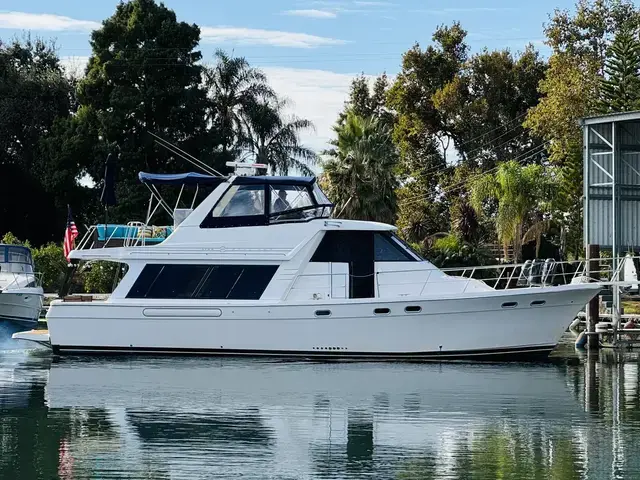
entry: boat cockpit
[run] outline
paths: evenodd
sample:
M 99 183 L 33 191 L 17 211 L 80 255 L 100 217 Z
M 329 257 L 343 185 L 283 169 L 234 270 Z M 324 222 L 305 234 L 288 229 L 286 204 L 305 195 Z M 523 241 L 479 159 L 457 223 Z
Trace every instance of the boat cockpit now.
M 17 245 L 8 245 L 0 244 L 0 290 L 12 287 L 20 288 L 37 286 L 38 282 L 38 278 L 34 272 L 34 264 L 30 250 L 26 247 Z
M 228 180 L 228 188 L 220 197 L 210 213 L 202 220 L 201 228 L 211 228 L 266 225 L 274 223 L 293 222 L 303 222 L 318 218 L 329 218 L 334 206 L 327 198 L 317 184 L 315 177 L 236 176 Z

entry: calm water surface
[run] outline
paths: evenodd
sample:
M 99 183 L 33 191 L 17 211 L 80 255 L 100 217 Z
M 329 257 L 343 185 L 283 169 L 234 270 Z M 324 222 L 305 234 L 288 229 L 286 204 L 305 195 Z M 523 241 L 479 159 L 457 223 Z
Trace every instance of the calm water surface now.
M 638 359 L 628 354 L 624 364 L 609 354 L 593 361 L 580 360 L 544 365 L 441 365 L 352 363 L 334 364 L 187 358 L 87 358 L 55 359 L 47 352 L 6 347 L 0 351 L 0 479 L 197 479 L 220 478 L 267 479 L 554 479 L 640 479 L 640 413 Z

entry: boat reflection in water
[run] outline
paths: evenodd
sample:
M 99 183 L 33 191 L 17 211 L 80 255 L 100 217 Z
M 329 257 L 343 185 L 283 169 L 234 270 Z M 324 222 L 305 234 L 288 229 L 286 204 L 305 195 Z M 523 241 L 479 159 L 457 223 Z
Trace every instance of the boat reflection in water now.
M 31 382 L 27 402 L 0 404 L 0 445 L 7 445 L 0 460 L 0 478 L 145 478 L 164 479 L 219 478 L 299 478 L 454 479 L 535 478 L 574 479 L 633 478 L 640 466 L 633 448 L 640 440 L 637 364 L 592 363 L 572 366 L 544 365 L 440 365 L 267 362 L 225 359 L 156 359 L 66 358 L 51 362 L 50 358 L 29 358 L 14 367 L 9 380 L 4 375 L 0 389 L 6 396 L 26 394 L 19 386 Z

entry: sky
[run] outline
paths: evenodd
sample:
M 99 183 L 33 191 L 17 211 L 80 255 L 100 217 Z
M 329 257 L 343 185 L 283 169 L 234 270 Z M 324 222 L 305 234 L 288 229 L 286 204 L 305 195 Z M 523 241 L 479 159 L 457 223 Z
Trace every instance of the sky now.
M 402 53 L 417 43 L 425 48 L 431 41 L 431 35 L 437 26 L 458 21 L 468 32 L 467 40 L 474 54 L 484 49 L 508 48 L 514 52 L 521 51 L 531 42 L 545 55 L 549 52 L 544 44 L 543 25 L 556 8 L 574 10 L 575 0 L 539 0 L 535 2 L 508 0 L 246 0 L 166 0 L 164 4 L 176 12 L 178 20 L 198 24 L 201 29 L 201 50 L 205 63 L 213 62 L 213 53 L 218 47 L 245 58 L 265 72 L 272 87 L 292 102 L 291 113 L 312 120 L 316 129 L 301 136 L 305 145 L 318 151 L 325 148 L 332 135 L 331 127 L 348 96 L 350 82 L 359 73 L 374 77 L 384 72 L 391 77 L 400 71 Z M 0 39 L 7 40 L 28 32 L 33 36 L 54 39 L 64 63 L 70 69 L 81 71 L 91 53 L 89 38 L 91 30 L 100 26 L 100 22 L 115 12 L 118 0 L 1 0 L 0 5 Z

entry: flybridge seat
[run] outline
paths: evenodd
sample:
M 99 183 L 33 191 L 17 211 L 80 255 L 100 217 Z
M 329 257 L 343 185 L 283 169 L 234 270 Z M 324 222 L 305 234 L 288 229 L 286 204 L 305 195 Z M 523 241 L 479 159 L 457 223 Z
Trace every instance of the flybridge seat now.
M 100 248 L 105 247 L 117 247 L 129 245 L 153 245 L 158 244 L 165 240 L 173 231 L 173 227 L 169 226 L 146 226 L 141 224 L 137 225 L 127 225 L 99 224 L 95 226 L 93 242 L 94 247 Z

